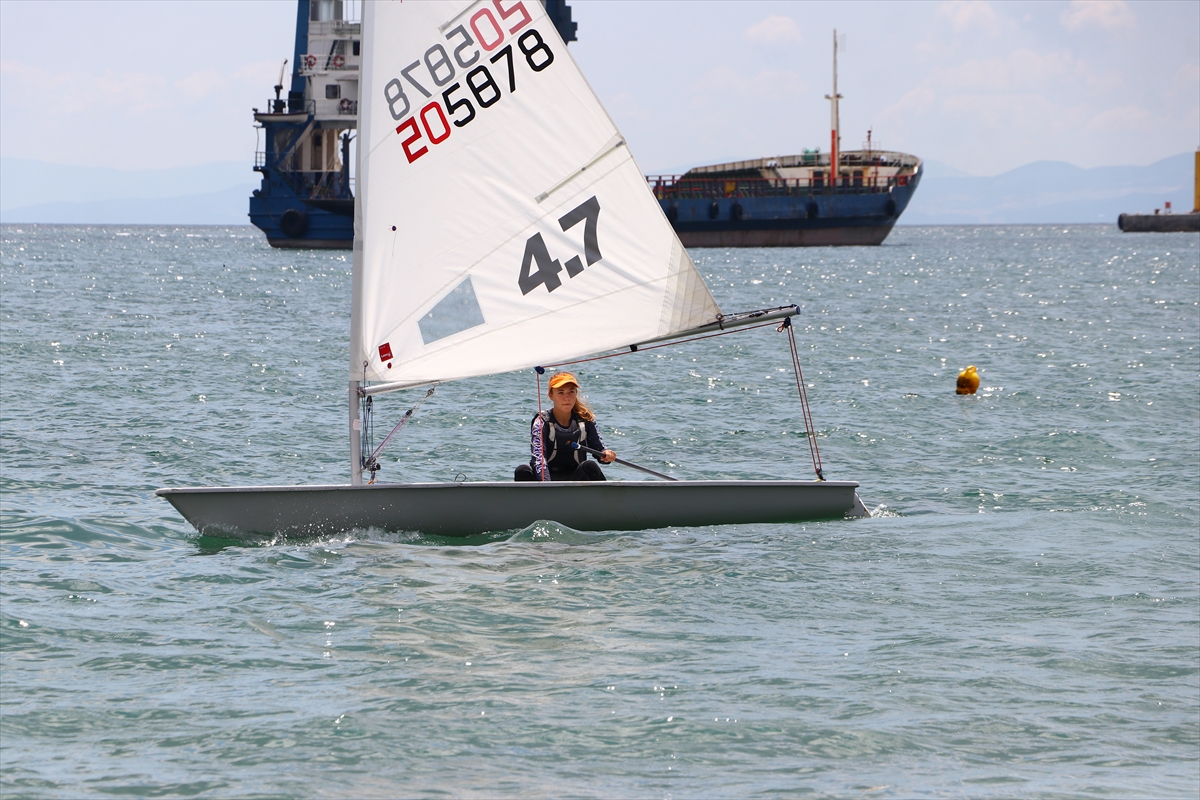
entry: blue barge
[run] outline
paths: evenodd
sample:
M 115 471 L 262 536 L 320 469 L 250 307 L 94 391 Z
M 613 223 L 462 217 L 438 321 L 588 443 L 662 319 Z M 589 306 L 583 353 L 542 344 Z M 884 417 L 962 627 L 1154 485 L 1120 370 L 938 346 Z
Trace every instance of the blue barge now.
M 920 181 L 923 166 L 917 157 L 901 153 L 866 150 L 839 153 L 836 174 L 830 168 L 832 154 L 809 153 L 699 167 L 682 175 L 648 176 L 649 184 L 685 247 L 734 247 L 878 245 L 885 239 L 905 209 Z
M 913 155 L 873 149 L 869 130 L 863 151 L 841 151 L 837 56 L 845 41 L 833 30 L 832 93 L 824 97 L 831 102 L 830 152 L 822 155 L 818 149 L 795 155 L 727 163 L 695 168 L 682 175 L 647 176 L 647 180 L 685 247 L 735 247 L 881 245 L 907 206 L 921 179 L 922 161 Z

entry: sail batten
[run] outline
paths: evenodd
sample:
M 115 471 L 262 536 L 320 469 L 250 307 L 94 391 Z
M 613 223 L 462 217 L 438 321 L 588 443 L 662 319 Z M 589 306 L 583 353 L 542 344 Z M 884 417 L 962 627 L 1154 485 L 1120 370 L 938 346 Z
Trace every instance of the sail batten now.
M 587 170 L 593 167 L 606 157 L 625 145 L 624 139 L 619 136 L 614 137 L 616 141 L 607 146 L 589 162 L 580 168 L 574 173 L 549 189 L 535 197 L 535 201 L 539 204 L 572 181 Z
M 533 0 L 441 0 L 430 3 L 365 3 L 363 87 L 361 98 L 351 379 L 396 388 L 485 375 L 567 360 L 696 327 L 719 318 L 720 310 L 648 188 L 625 141 L 586 82 L 540 3 Z

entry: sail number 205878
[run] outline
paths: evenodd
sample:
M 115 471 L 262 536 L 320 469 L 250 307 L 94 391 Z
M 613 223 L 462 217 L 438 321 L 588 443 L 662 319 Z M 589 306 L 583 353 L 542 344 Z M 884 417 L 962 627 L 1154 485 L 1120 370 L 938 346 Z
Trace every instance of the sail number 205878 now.
M 393 77 L 384 87 L 384 98 L 393 119 L 401 121 L 395 132 L 404 137 L 402 145 L 409 164 L 429 152 L 423 138 L 435 146 L 448 139 L 454 127 L 462 128 L 477 118 L 476 105 L 481 109 L 490 108 L 502 98 L 503 92 L 486 64 L 478 64 L 481 54 L 475 43 L 491 56 L 487 60 L 506 75 L 509 95 L 517 90 L 513 45 L 504 43 L 532 21 L 523 3 L 492 0 L 491 7 L 483 6 L 470 17 L 467 23 L 456 26 L 444 34 L 453 56 L 442 43 L 436 43 L 427 49 L 423 57 L 400 70 L 401 77 Z M 532 71 L 539 73 L 554 62 L 554 54 L 537 29 L 530 28 L 516 38 L 517 47 Z M 414 89 L 424 98 L 432 98 L 429 83 L 441 91 L 441 102 L 434 98 L 411 117 L 412 103 L 409 93 Z M 456 81 L 460 71 L 465 71 L 461 81 Z M 425 69 L 415 76 L 423 62 Z

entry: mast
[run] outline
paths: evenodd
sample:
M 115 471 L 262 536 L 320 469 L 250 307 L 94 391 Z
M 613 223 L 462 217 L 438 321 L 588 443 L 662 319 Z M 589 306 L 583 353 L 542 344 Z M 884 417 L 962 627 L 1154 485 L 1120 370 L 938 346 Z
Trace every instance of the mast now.
M 352 294 L 350 328 L 350 379 L 348 385 L 348 408 L 350 463 L 350 484 L 362 485 L 362 470 L 360 396 L 362 383 L 354 377 L 362 374 L 362 356 L 359 344 L 361 337 L 361 305 L 363 254 L 361 230 L 363 199 L 361 195 L 356 203 L 355 213 L 352 268 Z M 361 176 L 361 169 L 363 148 L 359 147 L 356 153 L 357 158 L 356 173 Z
M 831 168 L 830 187 L 835 186 L 838 175 L 840 142 L 839 127 L 839 117 L 838 100 L 842 97 L 837 90 L 837 58 L 838 42 L 836 28 L 833 32 L 833 90 L 832 95 L 826 95 L 825 98 L 831 101 Z
M 348 400 L 350 466 L 350 485 L 362 485 L 362 473 L 360 394 L 366 376 L 364 370 L 365 356 L 362 350 L 362 309 L 364 242 L 363 236 L 368 178 L 363 163 L 369 160 L 364 134 L 369 130 L 372 105 L 369 93 L 360 90 L 358 112 L 359 145 L 355 153 L 358 196 L 354 205 L 352 257 L 352 288 L 351 297 Z M 363 3 L 361 22 L 363 54 L 367 55 L 373 42 L 375 9 L 373 3 Z M 371 59 L 363 57 L 360 75 L 361 87 L 368 87 L 375 78 Z

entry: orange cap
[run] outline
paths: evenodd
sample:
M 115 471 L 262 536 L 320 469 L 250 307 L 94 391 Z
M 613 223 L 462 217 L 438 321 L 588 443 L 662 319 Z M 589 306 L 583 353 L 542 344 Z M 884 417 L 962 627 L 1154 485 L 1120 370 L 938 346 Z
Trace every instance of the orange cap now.
M 575 376 L 569 372 L 560 372 L 555 374 L 549 379 L 548 388 L 551 391 L 561 386 L 572 384 L 579 388 L 579 383 Z

